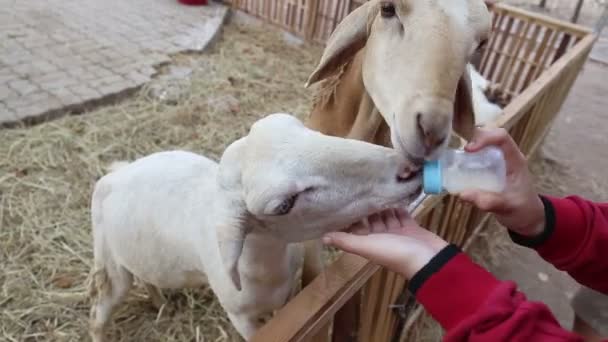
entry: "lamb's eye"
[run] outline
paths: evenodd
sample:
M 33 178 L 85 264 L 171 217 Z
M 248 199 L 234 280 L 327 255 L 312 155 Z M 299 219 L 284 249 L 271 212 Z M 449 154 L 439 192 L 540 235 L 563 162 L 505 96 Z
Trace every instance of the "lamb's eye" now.
M 395 5 L 391 2 L 386 1 L 381 3 L 381 16 L 385 18 L 390 18 L 395 16 L 396 12 Z
M 285 215 L 289 213 L 294 206 L 298 197 L 298 193 L 286 199 L 280 204 L 275 208 L 274 213 L 276 215 Z

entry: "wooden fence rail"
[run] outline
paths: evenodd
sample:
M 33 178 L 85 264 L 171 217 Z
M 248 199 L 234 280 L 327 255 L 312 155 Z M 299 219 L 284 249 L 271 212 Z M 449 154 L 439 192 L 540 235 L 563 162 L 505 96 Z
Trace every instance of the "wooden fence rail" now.
M 588 56 L 597 36 L 589 30 L 580 26 L 502 4 L 492 6 L 493 33 L 483 53 L 479 69 L 484 76 L 513 96 L 512 100 L 504 109 L 504 113 L 494 125 L 507 129 L 526 155 L 530 155 L 542 142 Z M 354 255 L 343 254 L 274 316 L 252 339 L 258 342 L 313 341 L 358 341 L 367 342 L 408 340 L 408 327 L 414 324 L 422 309 L 408 309 L 413 301 L 403 292 L 407 281 L 398 275 Z M 365 0 L 229 0 L 234 7 L 287 30 L 311 42 L 324 43 L 341 19 Z M 443 195 L 427 198 L 414 214 L 418 221 L 447 240 L 466 247 L 479 231 L 487 225 L 488 215 L 452 196 Z

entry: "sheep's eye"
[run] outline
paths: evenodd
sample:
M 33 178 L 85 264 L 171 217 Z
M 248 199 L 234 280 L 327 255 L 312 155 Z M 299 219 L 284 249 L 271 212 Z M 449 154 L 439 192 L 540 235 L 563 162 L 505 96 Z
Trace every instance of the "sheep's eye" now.
M 277 206 L 274 211 L 275 215 L 285 215 L 289 213 L 294 206 L 296 201 L 298 197 L 298 193 L 286 199 Z
M 381 6 L 381 16 L 385 18 L 390 18 L 395 16 L 396 12 L 396 10 L 394 4 L 391 2 L 382 2 L 380 6 Z

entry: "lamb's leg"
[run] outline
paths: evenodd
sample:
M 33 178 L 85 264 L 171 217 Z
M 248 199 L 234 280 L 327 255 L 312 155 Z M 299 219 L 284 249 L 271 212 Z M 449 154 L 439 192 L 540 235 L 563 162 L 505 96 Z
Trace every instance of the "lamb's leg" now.
M 113 309 L 122 302 L 132 285 L 133 278 L 132 274 L 122 267 L 113 265 L 108 265 L 98 270 L 95 274 L 93 280 L 97 289 L 90 315 L 90 332 L 93 342 L 100 342 L 104 341 L 104 329 L 111 316 Z
M 154 306 L 157 310 L 161 310 L 160 309 L 167 301 L 159 288 L 151 284 L 145 283 L 145 287 Z

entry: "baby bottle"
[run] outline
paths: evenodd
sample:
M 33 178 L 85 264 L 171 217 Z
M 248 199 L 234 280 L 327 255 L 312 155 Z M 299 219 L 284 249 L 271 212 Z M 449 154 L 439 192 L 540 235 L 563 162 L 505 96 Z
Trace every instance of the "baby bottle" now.
M 423 182 L 424 192 L 428 194 L 438 194 L 445 191 L 453 194 L 472 189 L 493 192 L 500 192 L 504 190 L 506 179 L 506 165 L 504 156 L 501 150 L 492 146 L 488 146 L 476 152 L 466 152 L 463 150 L 452 150 L 450 149 L 443 151 L 437 160 L 426 162 L 423 169 Z

